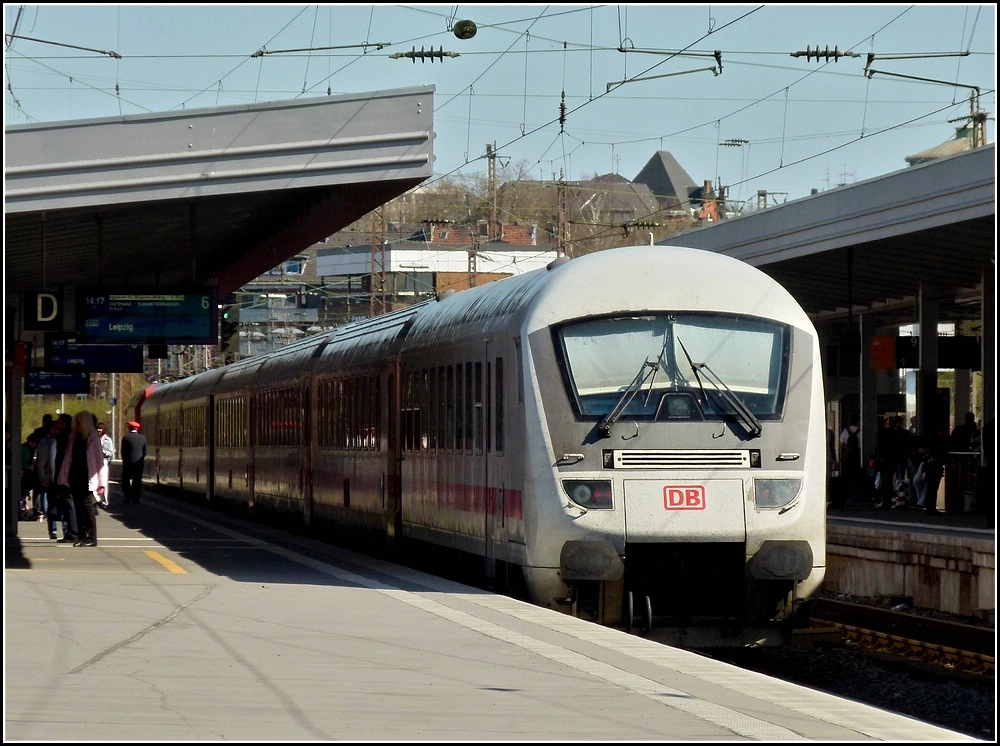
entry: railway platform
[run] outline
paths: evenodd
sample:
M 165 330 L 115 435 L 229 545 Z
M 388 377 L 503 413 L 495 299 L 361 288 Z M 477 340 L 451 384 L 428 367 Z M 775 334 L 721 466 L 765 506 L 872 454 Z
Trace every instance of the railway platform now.
M 112 484 L 110 510 L 98 516 L 98 547 L 74 547 L 49 540 L 44 523 L 23 522 L 5 535 L 5 741 L 402 741 L 679 741 L 710 740 L 928 741 L 975 740 L 964 735 L 843 698 L 780 681 L 654 641 L 210 511 L 145 490 L 140 506 L 123 506 L 117 483 Z
M 931 515 L 914 508 L 876 509 L 870 505 L 852 502 L 844 509 L 829 509 L 827 516 L 827 570 L 823 586 L 826 591 L 856 596 L 893 598 L 907 604 L 963 616 L 976 617 L 995 624 L 996 550 L 995 526 L 991 516 L 969 512 L 941 512 Z

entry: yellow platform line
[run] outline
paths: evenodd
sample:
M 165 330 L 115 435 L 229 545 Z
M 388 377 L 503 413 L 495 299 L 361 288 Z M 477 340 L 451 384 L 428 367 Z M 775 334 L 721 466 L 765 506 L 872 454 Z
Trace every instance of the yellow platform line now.
M 150 550 L 143 553 L 173 573 L 182 574 L 186 574 L 186 570 L 167 558 L 155 551 Z

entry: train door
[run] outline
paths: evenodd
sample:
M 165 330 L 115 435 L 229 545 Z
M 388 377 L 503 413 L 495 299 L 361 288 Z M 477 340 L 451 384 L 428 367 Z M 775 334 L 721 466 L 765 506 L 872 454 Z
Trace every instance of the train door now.
M 521 580 L 511 572 L 522 560 L 513 549 L 517 546 L 523 547 L 523 538 L 518 529 L 518 518 L 520 510 L 519 482 L 507 440 L 511 427 L 510 410 L 516 403 L 517 390 L 511 388 L 515 380 L 512 356 L 494 343 L 486 362 L 485 423 L 485 472 L 487 496 L 486 529 L 486 568 L 491 577 L 497 578 L 497 585 L 512 590 L 518 588 Z

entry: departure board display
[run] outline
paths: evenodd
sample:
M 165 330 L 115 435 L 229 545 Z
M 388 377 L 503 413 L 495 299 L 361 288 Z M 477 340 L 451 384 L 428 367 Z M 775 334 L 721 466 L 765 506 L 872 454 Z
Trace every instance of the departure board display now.
M 213 287 L 134 287 L 78 286 L 76 290 L 76 342 L 84 344 L 218 344 L 218 316 L 217 289 Z
M 65 335 L 45 334 L 45 368 L 54 371 L 78 371 L 108 373 L 117 372 L 143 372 L 143 346 L 139 344 L 79 344 Z
M 30 370 L 25 372 L 24 389 L 24 394 L 90 394 L 90 383 L 89 372 L 57 372 Z

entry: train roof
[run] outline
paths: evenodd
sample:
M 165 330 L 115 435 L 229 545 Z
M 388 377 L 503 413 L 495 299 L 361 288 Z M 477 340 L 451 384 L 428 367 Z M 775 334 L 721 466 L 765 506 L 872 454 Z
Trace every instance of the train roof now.
M 189 400 L 200 395 L 207 395 L 213 392 L 219 380 L 226 372 L 226 368 L 217 368 L 186 378 L 166 384 L 157 384 L 155 388 L 147 387 L 146 400 L 156 400 L 162 403 L 181 400 Z
M 739 314 L 774 319 L 815 332 L 811 320 L 789 292 L 765 272 L 739 259 L 707 250 L 668 246 L 636 246 L 593 253 L 573 260 L 551 273 L 542 296 L 536 299 L 526 332 L 565 320 L 617 312 L 629 308 L 641 311 L 700 309 L 712 312 Z
M 374 360 L 383 360 L 391 358 L 399 352 L 402 340 L 413 319 L 438 301 L 430 300 L 372 318 L 339 327 L 333 332 L 318 357 L 321 364 L 335 366 L 342 369 Z
M 305 338 L 273 352 L 251 358 L 169 385 L 177 396 L 242 389 L 270 380 L 291 381 L 317 368 L 344 370 L 372 362 L 388 360 L 403 352 L 432 349 L 462 340 L 501 333 L 520 334 L 568 320 L 629 310 L 638 312 L 693 308 L 774 318 L 812 331 L 812 323 L 793 297 L 776 280 L 744 261 L 706 250 L 671 246 L 644 245 L 605 250 L 572 259 L 560 258 L 542 268 L 444 296 L 378 316 L 344 325 L 328 333 Z
M 415 316 L 402 347 L 404 351 L 441 344 L 481 334 L 486 336 L 501 329 L 517 334 L 563 321 L 631 309 L 637 312 L 695 308 L 775 318 L 811 330 L 813 325 L 791 294 L 766 273 L 740 260 L 705 250 L 680 247 L 643 245 L 595 252 L 569 260 L 561 258 L 540 269 L 457 293 L 435 305 L 424 306 Z

